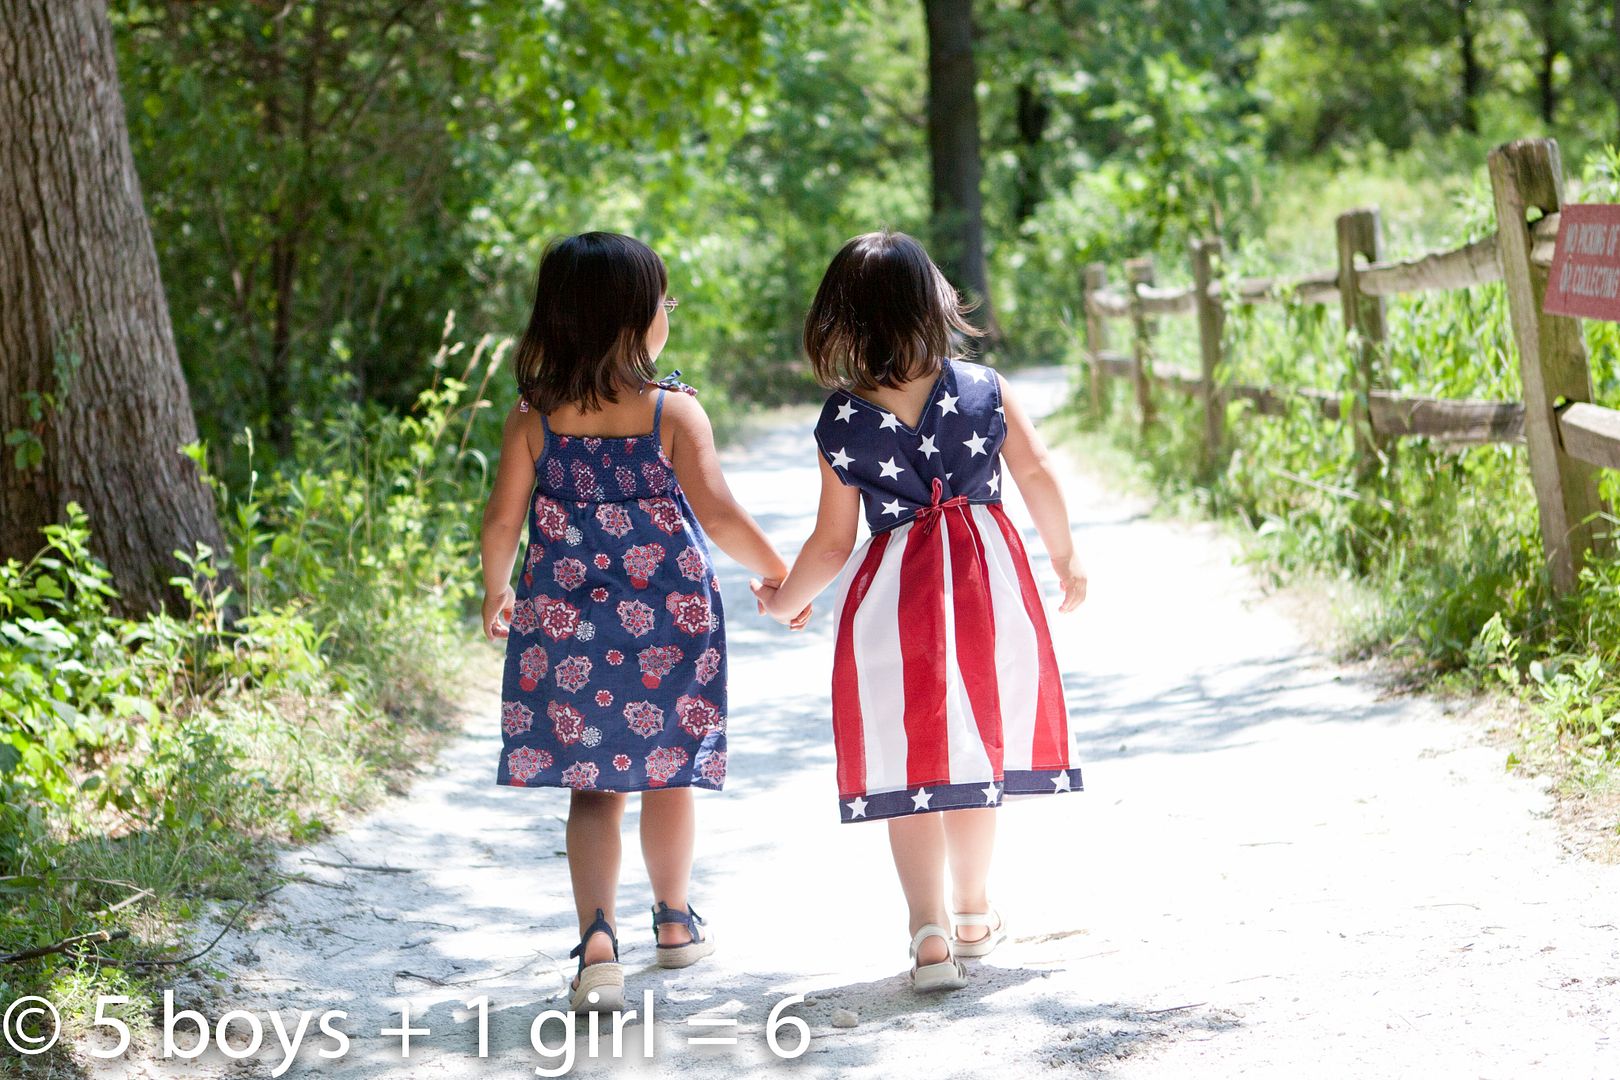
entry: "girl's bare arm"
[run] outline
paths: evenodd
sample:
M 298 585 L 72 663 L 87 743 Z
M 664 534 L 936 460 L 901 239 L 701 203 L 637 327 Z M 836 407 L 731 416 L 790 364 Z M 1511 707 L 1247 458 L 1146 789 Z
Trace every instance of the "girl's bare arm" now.
M 709 419 L 694 396 L 672 392 L 666 396 L 663 412 L 664 422 L 670 429 L 671 460 L 675 468 L 676 476 L 701 527 L 722 551 L 750 570 L 772 581 L 780 581 L 787 573 L 786 564 L 752 516 L 737 502 L 723 476 Z
M 1060 612 L 1072 611 L 1084 600 L 1087 588 L 1086 574 L 1075 551 L 1062 489 L 1045 445 L 1026 414 L 1011 393 L 1006 381 L 998 374 L 1007 429 L 1002 455 L 1007 467 L 1023 497 L 1064 591 Z
M 504 423 L 500 458 L 494 482 L 483 516 L 481 538 L 481 558 L 484 589 L 483 624 L 487 638 L 505 637 L 514 599 L 510 583 L 527 518 L 528 502 L 535 481 L 534 459 L 528 432 L 535 422 L 532 413 L 522 413 L 514 405 Z
M 853 550 L 859 516 L 859 491 L 842 483 L 827 462 L 817 454 L 822 484 L 816 525 L 797 557 L 785 580 L 774 590 L 767 582 L 756 586 L 754 592 L 767 613 L 786 622 L 807 607 L 817 594 L 836 578 Z

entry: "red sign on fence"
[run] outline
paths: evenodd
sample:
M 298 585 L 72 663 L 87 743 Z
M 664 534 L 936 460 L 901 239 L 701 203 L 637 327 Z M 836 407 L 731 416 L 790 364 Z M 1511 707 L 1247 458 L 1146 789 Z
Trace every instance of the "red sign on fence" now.
M 1620 205 L 1610 204 L 1566 205 L 1561 210 L 1556 246 L 1543 308 L 1547 312 L 1610 321 L 1620 321 Z

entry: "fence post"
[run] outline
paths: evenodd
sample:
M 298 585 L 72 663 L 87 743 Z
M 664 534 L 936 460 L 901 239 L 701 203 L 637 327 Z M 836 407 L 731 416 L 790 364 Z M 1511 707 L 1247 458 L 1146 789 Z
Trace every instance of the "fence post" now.
M 1583 333 L 1578 319 L 1543 313 L 1541 306 L 1549 271 L 1534 264 L 1527 212 L 1532 207 L 1544 215 L 1559 211 L 1564 193 L 1561 160 L 1556 142 L 1549 139 L 1528 139 L 1502 144 L 1488 154 L 1488 167 L 1495 202 L 1498 248 L 1518 353 L 1525 408 L 1524 428 L 1543 541 L 1554 591 L 1560 595 L 1575 589 L 1581 564 L 1596 542 L 1594 516 L 1602 510 L 1595 468 L 1563 453 L 1557 411 L 1562 402 L 1591 402 L 1592 383 Z
M 1107 399 L 1104 394 L 1105 376 L 1101 355 L 1108 347 L 1107 323 L 1105 318 L 1091 309 L 1090 299 L 1092 294 L 1104 291 L 1107 286 L 1107 269 L 1105 263 L 1096 262 L 1086 265 L 1083 274 L 1082 302 L 1085 322 L 1090 378 L 1090 402 L 1093 416 L 1103 417 Z
M 1152 327 L 1146 315 L 1142 298 L 1138 290 L 1138 285 L 1152 285 L 1154 281 L 1154 264 L 1150 255 L 1126 261 L 1126 271 L 1131 317 L 1133 325 L 1132 375 L 1138 407 L 1141 430 L 1145 434 L 1154 419 L 1153 403 L 1150 388 Z
M 1190 243 L 1193 281 L 1200 345 L 1201 372 L 1204 418 L 1204 462 L 1206 469 L 1213 468 L 1219 457 L 1224 439 L 1224 418 L 1225 402 L 1216 384 L 1216 374 L 1222 359 L 1222 339 L 1224 324 L 1224 308 L 1222 300 L 1210 294 L 1214 260 L 1220 256 L 1222 245 L 1218 238 L 1193 238 Z
M 1373 428 L 1370 411 L 1371 393 L 1378 378 L 1376 368 L 1386 335 L 1386 304 L 1382 297 L 1363 296 L 1359 288 L 1356 256 L 1360 255 L 1370 263 L 1381 259 L 1380 215 L 1376 208 L 1363 208 L 1346 212 L 1337 218 L 1338 279 L 1344 324 L 1350 343 L 1354 362 L 1352 383 L 1355 397 L 1352 420 L 1358 476 L 1365 478 L 1374 471 L 1382 443 Z

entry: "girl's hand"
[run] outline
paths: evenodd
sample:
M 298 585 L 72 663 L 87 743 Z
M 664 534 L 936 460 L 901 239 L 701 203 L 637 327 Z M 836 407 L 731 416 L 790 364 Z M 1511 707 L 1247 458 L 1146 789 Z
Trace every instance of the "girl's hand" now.
M 775 610 L 774 601 L 782 579 L 763 579 L 751 579 L 749 585 L 756 598 L 758 612 L 773 618 L 795 631 L 801 630 L 808 622 L 813 610 L 813 605 L 807 604 L 803 610 L 794 615 L 789 616 Z
M 515 594 L 510 586 L 505 586 L 497 593 L 486 593 L 483 601 L 482 610 L 483 627 L 487 641 L 508 637 L 510 624 L 514 612 Z
M 1059 607 L 1060 614 L 1074 611 L 1086 598 L 1088 581 L 1086 573 L 1077 555 L 1071 554 L 1066 560 L 1053 560 L 1053 567 L 1065 595 Z

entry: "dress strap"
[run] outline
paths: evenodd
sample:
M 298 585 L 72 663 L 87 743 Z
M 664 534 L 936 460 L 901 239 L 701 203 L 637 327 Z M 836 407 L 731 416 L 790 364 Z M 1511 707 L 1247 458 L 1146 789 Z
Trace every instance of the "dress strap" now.
M 655 439 L 659 438 L 661 427 L 661 415 L 667 390 L 666 388 L 660 386 L 655 404 L 655 409 L 652 434 Z
M 520 393 L 517 404 L 518 412 L 523 413 L 535 411 L 524 394 Z M 552 434 L 546 414 L 539 413 L 545 438 L 548 442 Z

